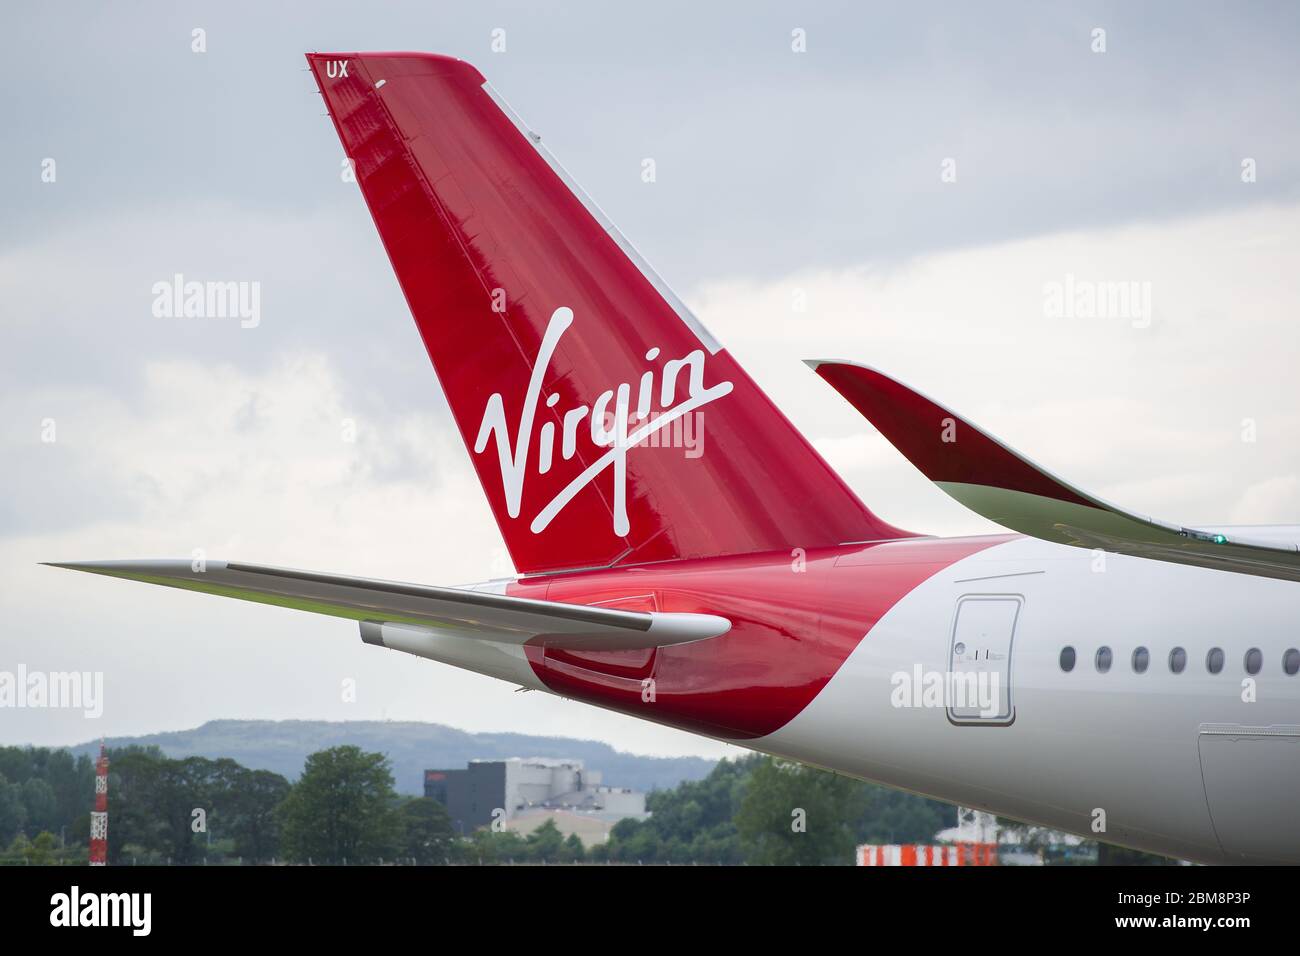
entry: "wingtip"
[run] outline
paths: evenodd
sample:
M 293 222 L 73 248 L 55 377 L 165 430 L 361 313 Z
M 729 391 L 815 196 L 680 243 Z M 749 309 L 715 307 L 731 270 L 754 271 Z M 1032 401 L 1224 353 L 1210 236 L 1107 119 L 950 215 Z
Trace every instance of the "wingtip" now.
M 865 367 L 856 362 L 845 359 L 803 359 L 804 364 L 816 372 L 822 366 L 846 366 Z
M 114 564 L 114 562 L 104 561 L 83 561 L 81 562 L 37 562 L 42 566 L 62 569 L 95 573 L 106 570 Z
M 166 574 L 187 570 L 191 565 L 190 559 L 155 559 L 151 560 L 129 559 L 67 562 L 37 562 L 43 566 L 93 573 L 127 576 L 134 574 Z M 224 566 L 224 562 L 218 562 L 210 559 L 206 562 L 210 566 Z

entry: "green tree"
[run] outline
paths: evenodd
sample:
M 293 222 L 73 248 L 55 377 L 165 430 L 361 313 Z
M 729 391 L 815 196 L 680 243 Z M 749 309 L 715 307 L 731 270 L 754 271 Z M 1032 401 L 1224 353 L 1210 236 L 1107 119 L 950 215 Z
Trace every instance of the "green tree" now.
M 628 863 L 651 863 L 659 861 L 665 840 L 661 837 L 661 831 L 649 820 L 643 821 L 627 818 L 617 822 L 611 830 L 608 854 L 611 860 Z
M 864 811 L 855 825 L 855 835 L 858 843 L 930 843 L 937 832 L 954 824 L 956 811 L 950 804 L 874 784 L 859 783 L 865 794 Z
M 34 831 L 47 830 L 58 826 L 58 803 L 54 789 L 46 780 L 32 777 L 22 785 L 23 802 L 26 810 L 27 826 Z
M 157 800 L 162 788 L 165 758 L 157 748 L 130 747 L 110 752 L 109 795 L 110 830 L 108 844 L 108 863 L 115 865 L 138 857 L 165 862 L 166 835 L 164 827 L 156 812 Z
M 517 832 L 510 830 L 494 831 L 487 826 L 474 830 L 468 839 L 457 840 L 453 847 L 453 859 L 457 862 L 470 865 L 515 863 L 528 860 L 528 843 Z
M 646 808 L 652 814 L 647 820 L 623 819 L 612 828 L 609 841 L 588 851 L 587 859 L 630 863 L 675 862 L 693 862 L 717 864 L 736 864 L 744 861 L 733 819 L 738 810 L 753 767 L 763 758 L 755 755 L 733 760 L 723 760 L 702 780 L 685 782 L 670 790 L 654 791 L 647 795 Z
M 93 807 L 94 797 L 94 769 L 92 761 L 84 755 L 75 758 L 66 750 L 43 751 L 42 777 L 54 790 L 57 804 L 55 825 L 48 827 L 53 833 L 64 827 L 69 827 L 84 814 L 88 814 Z
M 206 836 L 194 832 L 195 810 L 200 808 L 210 815 L 213 805 L 213 776 L 217 762 L 198 757 L 173 760 L 166 757 L 156 748 L 131 748 L 110 752 L 109 806 L 110 810 L 109 863 L 117 863 L 138 855 L 160 862 L 191 863 L 201 859 L 206 849 Z
M 383 754 L 363 752 L 359 747 L 349 745 L 327 749 L 308 755 L 303 773 L 281 805 L 282 844 L 285 855 L 294 860 L 324 862 L 370 862 L 397 855 L 401 832 L 392 777 L 387 758 Z
M 558 862 L 562 853 L 564 838 L 553 819 L 548 818 L 539 826 L 534 829 L 526 838 L 527 848 L 527 858 L 536 862 Z
M 57 841 L 53 834 L 47 831 L 42 831 L 29 845 L 24 852 L 25 862 L 29 865 L 52 865 L 55 861 L 55 852 L 57 845 Z
M 0 845 L 5 845 L 11 842 L 22 830 L 26 821 L 26 813 L 21 784 L 12 783 L 0 772 Z
M 576 833 L 571 833 L 565 840 L 560 851 L 558 862 L 569 863 L 583 862 L 586 853 L 584 845 Z
M 753 770 L 735 822 L 747 862 L 758 864 L 797 865 L 850 864 L 853 858 L 856 823 L 864 811 L 869 794 L 858 781 L 797 763 L 765 758 Z
M 401 806 L 399 812 L 403 829 L 403 840 L 401 854 L 404 858 L 413 859 L 420 865 L 443 864 L 449 857 L 454 833 L 447 810 L 443 804 L 431 798 L 419 797 L 407 800 Z
M 233 838 L 235 851 L 240 857 L 254 862 L 272 859 L 280 853 L 280 826 L 279 807 L 291 791 L 291 785 L 283 776 L 267 770 L 251 770 L 235 764 L 233 768 L 226 768 L 222 792 L 217 801 L 225 831 Z
M 22 825 L 29 830 L 46 829 L 56 833 L 74 824 L 82 814 L 88 813 L 93 803 L 93 767 L 86 756 L 75 758 L 66 750 L 41 748 L 0 747 L 0 773 L 8 782 L 21 785 L 25 819 Z M 51 790 L 54 797 L 54 807 L 48 805 Z
M 23 832 L 19 832 L 9 844 L 4 854 L 9 863 L 24 863 L 32 848 L 32 843 Z

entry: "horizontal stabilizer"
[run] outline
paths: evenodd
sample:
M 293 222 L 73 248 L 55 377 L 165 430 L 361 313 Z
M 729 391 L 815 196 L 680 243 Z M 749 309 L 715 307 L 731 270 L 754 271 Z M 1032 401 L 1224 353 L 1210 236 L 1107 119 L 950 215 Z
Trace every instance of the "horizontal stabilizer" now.
M 570 650 L 633 650 L 688 643 L 725 634 L 731 626 L 727 618 L 697 613 L 639 612 L 534 600 L 469 589 L 417 585 L 211 560 L 199 571 L 186 559 L 57 563 L 51 566 L 128 579 L 379 624 L 406 624 L 504 644 L 530 644 Z
M 1238 535 L 1235 530 L 1195 529 L 1129 512 L 1066 483 L 953 412 L 879 371 L 850 362 L 808 361 L 809 365 L 872 423 L 910 461 L 945 492 L 975 512 L 999 524 L 1029 536 L 1068 545 L 1271 578 L 1300 581 L 1300 551 L 1295 540 L 1264 539 Z

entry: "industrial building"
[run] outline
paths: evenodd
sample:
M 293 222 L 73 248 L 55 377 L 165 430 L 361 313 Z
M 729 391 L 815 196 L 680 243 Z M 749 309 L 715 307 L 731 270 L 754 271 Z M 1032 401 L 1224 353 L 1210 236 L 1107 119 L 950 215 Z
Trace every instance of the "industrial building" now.
M 425 771 L 424 794 L 446 805 L 454 829 L 464 835 L 499 818 L 504 828 L 521 816 L 535 817 L 538 811 L 565 811 L 556 819 L 579 818 L 599 823 L 598 832 L 604 832 L 621 818 L 646 818 L 644 793 L 628 789 L 604 786 L 601 771 L 586 769 L 582 760 L 542 758 L 512 758 L 504 760 L 474 760 L 462 769 L 431 769 Z M 591 838 L 584 833 L 584 843 Z

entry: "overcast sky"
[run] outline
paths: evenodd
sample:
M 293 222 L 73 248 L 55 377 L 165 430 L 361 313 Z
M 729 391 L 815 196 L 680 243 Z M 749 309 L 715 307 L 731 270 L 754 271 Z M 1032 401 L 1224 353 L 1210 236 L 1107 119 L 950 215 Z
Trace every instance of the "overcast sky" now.
M 509 572 L 509 562 L 358 190 L 340 177 L 341 150 L 301 56 L 309 50 L 419 49 L 471 60 L 883 519 L 917 531 L 961 534 L 991 529 L 934 489 L 798 359 L 837 356 L 866 362 L 901 377 L 1092 492 L 1164 518 L 1189 522 L 1300 523 L 1300 117 L 1300 7 L 1286 3 L 896 4 L 655 3 L 631 5 L 518 3 L 95 3 L 49 2 L 0 9 L 10 79 L 0 89 L 0 616 L 0 669 L 103 671 L 104 714 L 0 709 L 0 743 L 59 743 L 192 726 L 211 718 L 423 719 L 467 728 L 591 736 L 635 752 L 723 754 L 723 745 L 363 645 L 348 622 L 37 567 L 44 560 L 207 555 L 427 583 L 461 583 Z M 261 282 L 261 324 L 154 318 L 151 286 L 173 276 Z M 1074 280 L 1149 283 L 1149 316 L 1059 318 L 1045 307 L 1046 288 Z M 341 702 L 342 679 L 357 680 L 357 702 Z M 655 159 L 657 182 L 641 181 L 642 159 Z M 341 441 L 342 420 L 357 422 L 356 442 Z M 505 30 L 506 52 L 489 49 L 495 28 Z M 194 28 L 205 30 L 206 53 L 192 52 Z M 793 30 L 806 31 L 806 53 L 792 50 Z

